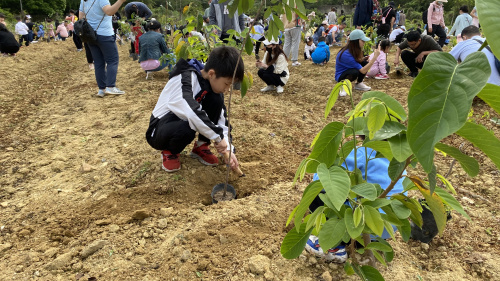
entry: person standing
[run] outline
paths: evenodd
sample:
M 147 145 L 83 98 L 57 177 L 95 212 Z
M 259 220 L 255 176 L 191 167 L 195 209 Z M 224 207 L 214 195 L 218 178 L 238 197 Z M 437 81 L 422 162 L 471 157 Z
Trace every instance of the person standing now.
M 331 24 L 336 24 L 337 22 L 336 10 L 333 6 L 328 14 L 328 22 L 331 26 Z
M 382 21 L 378 27 L 377 31 L 377 35 L 380 36 L 384 37 L 385 39 L 389 39 L 389 35 L 392 31 L 396 18 L 395 2 L 391 1 L 388 6 L 382 9 L 382 14 L 381 12 L 382 17 Z
M 462 30 L 466 27 L 470 26 L 473 22 L 473 18 L 468 14 L 468 8 L 465 4 L 464 6 L 460 7 L 459 14 L 455 20 L 455 22 L 453 26 L 449 32 L 448 33 L 447 37 L 448 39 L 451 35 L 455 35 L 457 39 L 457 43 L 459 43 L 463 41 L 461 36 Z
M 208 3 L 209 7 L 205 9 L 204 14 L 203 16 L 209 18 L 210 12 L 210 5 L 212 1 L 213 0 L 208 0 Z
M 79 11 L 79 18 L 86 18 L 91 27 L 96 31 L 98 41 L 88 44 L 90 48 L 94 62 L 96 82 L 99 88 L 97 95 L 99 97 L 104 97 L 105 94 L 120 95 L 126 93 L 116 87 L 116 77 L 118 68 L 119 58 L 117 46 L 115 40 L 112 24 L 112 17 L 126 0 L 117 0 L 112 6 L 108 0 L 95 0 L 94 5 L 89 3 L 90 1 L 81 0 Z
M 301 38 L 301 30 L 300 19 L 297 14 L 293 11 L 291 21 L 288 21 L 286 14 L 282 14 L 280 18 L 283 23 L 285 30 L 284 34 L 285 40 L 283 49 L 284 53 L 287 57 L 291 57 L 292 66 L 299 66 L 302 64 L 298 60 L 299 47 Z
M 371 19 L 371 18 L 373 11 L 373 1 L 371 0 L 358 0 L 355 10 L 354 16 L 353 19 L 353 24 L 357 29 L 361 29 L 362 26 L 371 26 L 373 25 Z
M 20 35 L 19 41 L 19 45 L 22 45 L 23 41 L 25 41 L 25 46 L 28 47 L 30 42 L 28 38 L 28 33 L 29 29 L 27 25 L 21 21 L 21 17 L 18 16 L 16 17 L 17 23 L 15 26 L 15 33 L 19 35 Z
M 399 13 L 399 17 L 398 26 L 405 26 L 406 20 L 406 15 L 404 14 L 404 10 L 401 10 Z
M 220 39 L 227 43 L 227 39 L 231 36 L 226 32 L 231 29 L 232 29 L 239 33 L 243 31 L 245 27 L 244 24 L 244 18 L 243 14 L 238 15 L 238 10 L 235 11 L 234 15 L 230 16 L 229 13 L 228 1 L 223 3 L 219 4 L 219 0 L 212 0 L 210 7 L 209 18 L 210 20 L 209 25 L 217 25 L 221 30 L 214 29 L 214 33 L 218 35 Z
M 473 23 L 472 24 L 477 27 L 479 27 L 479 20 L 477 11 L 476 7 L 474 7 L 470 14 L 473 19 Z
M 444 10 L 443 3 L 449 2 L 447 0 L 442 0 L 438 1 L 435 1 L 430 4 L 428 10 L 427 18 L 428 30 L 428 34 L 433 37 L 437 35 L 439 38 L 438 44 L 439 43 L 440 47 L 444 46 L 447 36 L 445 31 L 444 14 Z

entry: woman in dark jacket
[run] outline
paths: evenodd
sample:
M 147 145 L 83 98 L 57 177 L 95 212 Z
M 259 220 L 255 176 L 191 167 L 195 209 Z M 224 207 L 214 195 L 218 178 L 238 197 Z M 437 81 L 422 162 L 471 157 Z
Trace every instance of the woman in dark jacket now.
M 154 20 L 148 23 L 148 31 L 139 38 L 139 48 L 140 52 L 139 57 L 139 62 L 141 66 L 146 72 L 159 71 L 170 65 L 168 61 L 160 62 L 159 59 L 165 53 L 169 54 L 169 50 L 165 42 L 164 36 L 161 33 L 161 25 L 158 21 Z
M 19 43 L 11 32 L 9 32 L 5 25 L 2 23 L 0 23 L 0 52 L 4 55 L 14 55 L 19 51 L 20 47 Z

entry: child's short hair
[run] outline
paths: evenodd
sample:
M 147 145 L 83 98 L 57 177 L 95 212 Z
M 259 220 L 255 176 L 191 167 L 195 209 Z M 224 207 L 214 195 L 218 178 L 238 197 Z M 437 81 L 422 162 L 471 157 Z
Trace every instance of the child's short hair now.
M 16 20 L 19 21 L 21 20 L 21 17 L 20 16 L 16 16 Z
M 319 37 L 318 42 L 325 42 L 325 38 L 326 37 L 323 36 Z
M 222 46 L 216 48 L 212 50 L 206 63 L 204 69 L 207 72 L 212 69 L 214 70 L 217 78 L 222 77 L 228 77 L 232 79 L 236 65 L 238 62 L 238 66 L 236 70 L 235 82 L 242 81 L 244 76 L 244 64 L 237 49 L 233 47 Z
M 391 44 L 389 40 L 387 39 L 386 39 L 379 41 L 376 45 L 376 47 L 377 49 L 380 45 L 380 48 L 383 52 L 388 46 L 389 48 Z
M 5 20 L 5 15 L 2 13 L 0 13 L 0 18 L 4 18 Z
M 160 28 L 161 28 L 161 23 L 155 20 L 153 20 L 149 23 L 148 24 L 148 30 L 156 30 Z

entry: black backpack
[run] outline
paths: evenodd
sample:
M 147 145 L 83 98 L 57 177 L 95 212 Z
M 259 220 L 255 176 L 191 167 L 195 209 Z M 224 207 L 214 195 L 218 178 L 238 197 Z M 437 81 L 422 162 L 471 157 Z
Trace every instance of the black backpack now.
M 428 15 L 428 10 L 426 9 L 422 14 L 422 19 L 424 24 L 427 24 L 428 23 L 427 19 Z
M 91 25 L 87 21 L 86 17 L 84 17 L 75 22 L 74 26 L 74 30 L 76 34 L 80 37 L 81 41 L 85 43 L 96 43 L 97 41 L 97 35 L 96 31 L 98 29 L 104 18 L 105 14 L 104 13 L 103 17 L 96 30 L 93 29 Z M 93 5 L 96 1 L 94 0 L 94 1 L 87 12 L 91 9 Z M 83 5 L 83 9 L 84 11 L 84 7 Z

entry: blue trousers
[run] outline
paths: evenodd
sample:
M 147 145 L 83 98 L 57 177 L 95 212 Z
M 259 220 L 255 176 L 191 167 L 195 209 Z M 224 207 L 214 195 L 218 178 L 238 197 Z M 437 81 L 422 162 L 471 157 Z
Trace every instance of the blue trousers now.
M 88 43 L 92 56 L 94 60 L 95 74 L 96 79 L 99 89 L 103 89 L 103 90 L 107 87 L 116 87 L 116 79 L 119 61 L 119 56 L 118 51 L 115 40 L 113 35 L 109 36 L 105 36 L 97 35 L 97 43 Z

